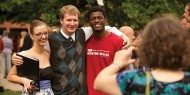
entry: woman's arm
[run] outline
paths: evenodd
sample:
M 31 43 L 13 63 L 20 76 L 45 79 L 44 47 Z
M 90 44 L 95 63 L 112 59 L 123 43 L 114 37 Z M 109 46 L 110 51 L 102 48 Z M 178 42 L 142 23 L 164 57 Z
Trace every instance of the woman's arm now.
M 121 50 L 117 52 L 116 52 L 113 63 L 112 64 L 101 71 L 96 78 L 94 83 L 94 87 L 95 89 L 106 93 L 112 95 L 121 95 L 121 92 L 117 82 L 116 77 L 119 71 L 124 67 L 136 61 L 134 59 L 130 59 L 130 57 L 131 53 L 134 48 L 135 47 L 129 47 L 129 49 L 125 50 Z
M 7 80 L 14 83 L 21 84 L 23 83 L 21 77 L 17 76 L 17 70 L 15 64 L 11 69 L 7 77 Z
M 111 65 L 101 71 L 96 78 L 94 82 L 94 89 L 98 90 L 111 95 L 121 95 L 121 92 L 119 86 L 118 86 L 116 78 L 117 74 L 117 73 L 119 70 L 118 66 L 114 65 Z
M 30 83 L 32 80 L 28 79 L 24 77 L 21 77 L 17 76 L 17 69 L 15 64 L 11 69 L 7 77 L 7 80 L 10 82 L 19 84 L 23 84 L 24 86 L 24 90 L 26 93 L 28 88 L 29 90 L 31 88 Z

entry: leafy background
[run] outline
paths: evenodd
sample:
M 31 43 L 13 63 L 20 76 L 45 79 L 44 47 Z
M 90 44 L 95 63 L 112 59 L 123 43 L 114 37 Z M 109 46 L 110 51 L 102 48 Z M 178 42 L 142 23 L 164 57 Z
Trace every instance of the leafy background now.
M 107 15 L 108 23 L 111 26 L 115 26 L 118 28 L 124 25 L 126 25 L 130 26 L 136 30 L 139 30 L 143 28 L 147 23 L 147 22 L 156 17 L 165 14 L 171 14 L 175 15 L 179 17 L 182 17 L 186 3 L 190 2 L 189 0 L 104 0 L 105 5 L 103 7 L 105 10 Z M 80 23 L 82 24 L 86 24 L 87 22 L 85 17 L 85 13 L 87 12 L 90 7 L 97 5 L 97 1 L 95 0 L 1 0 L 0 3 L 0 23 L 3 23 L 5 20 L 10 21 L 16 23 L 20 22 L 24 22 L 29 23 L 31 20 L 36 19 L 40 19 L 46 22 L 50 25 L 59 25 L 59 9 L 65 5 L 71 4 L 74 5 L 80 10 L 81 14 Z

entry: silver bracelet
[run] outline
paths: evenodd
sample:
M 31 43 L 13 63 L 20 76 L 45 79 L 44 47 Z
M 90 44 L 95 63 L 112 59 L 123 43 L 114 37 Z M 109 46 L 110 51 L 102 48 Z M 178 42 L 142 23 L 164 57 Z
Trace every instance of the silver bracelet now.
M 113 65 L 117 65 L 119 68 L 120 70 L 122 68 L 121 64 L 117 63 L 112 63 Z

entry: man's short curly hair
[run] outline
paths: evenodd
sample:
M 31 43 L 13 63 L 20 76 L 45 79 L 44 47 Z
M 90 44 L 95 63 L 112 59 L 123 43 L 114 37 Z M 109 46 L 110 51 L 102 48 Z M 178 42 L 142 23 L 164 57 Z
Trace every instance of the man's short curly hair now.
M 143 65 L 148 66 L 152 68 L 161 68 L 173 70 L 180 69 L 182 69 L 189 66 L 190 62 L 190 36 L 187 31 L 185 31 L 181 24 L 179 19 L 175 17 L 171 16 L 165 16 L 156 19 L 152 21 L 147 25 L 142 33 L 142 40 L 140 43 L 138 52 L 140 59 L 140 63 Z
M 104 9 L 100 6 L 92 6 L 94 7 L 90 8 L 86 14 L 86 17 L 89 21 L 91 13 L 96 12 L 101 12 L 106 19 L 106 14 Z

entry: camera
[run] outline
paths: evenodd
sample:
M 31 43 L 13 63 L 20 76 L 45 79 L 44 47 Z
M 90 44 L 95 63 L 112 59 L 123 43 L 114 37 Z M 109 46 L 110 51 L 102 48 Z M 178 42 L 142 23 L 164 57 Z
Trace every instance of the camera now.
M 34 81 L 30 82 L 31 87 L 32 86 L 34 86 L 38 87 L 38 83 Z
M 31 83 L 30 81 L 30 86 L 33 88 L 29 89 L 28 90 L 29 94 L 32 94 L 38 91 L 39 91 L 39 85 L 36 81 L 32 81 Z
M 131 59 L 138 59 L 137 51 L 136 50 L 132 50 L 132 54 Z

